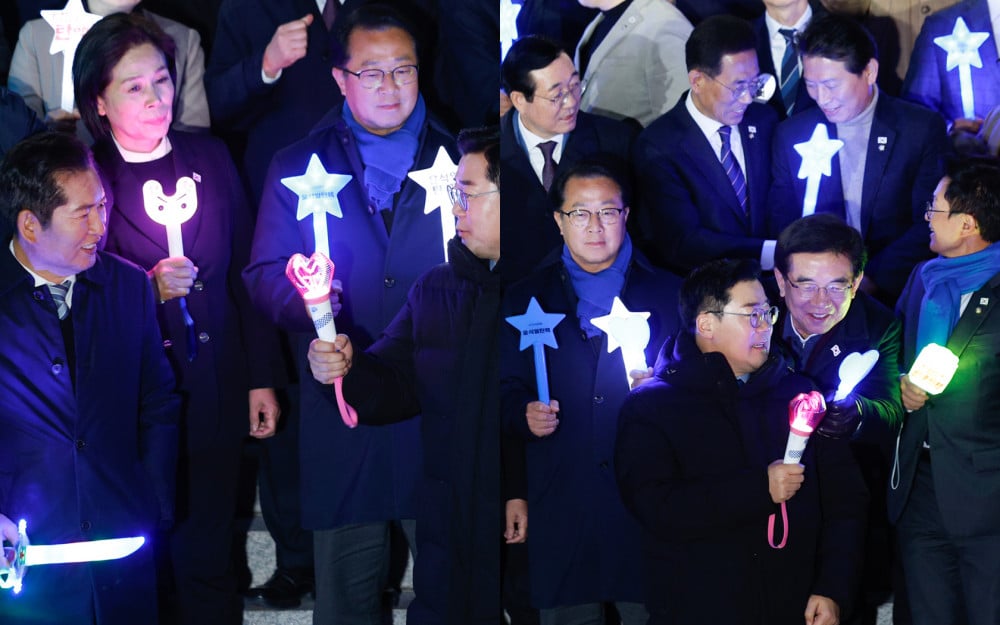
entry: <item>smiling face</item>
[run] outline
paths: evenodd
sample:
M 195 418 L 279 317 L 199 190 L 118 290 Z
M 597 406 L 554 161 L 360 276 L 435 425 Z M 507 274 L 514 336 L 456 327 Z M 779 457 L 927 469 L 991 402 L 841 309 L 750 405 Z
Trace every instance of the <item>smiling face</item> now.
M 795 253 L 788 256 L 788 275 L 784 275 L 776 268 L 775 273 L 780 293 L 785 302 L 791 322 L 798 333 L 803 338 L 827 333 L 845 317 L 850 308 L 854 293 L 863 276 L 853 276 L 851 260 L 846 256 L 829 252 L 817 253 Z M 850 290 L 838 296 L 832 296 L 822 288 L 830 285 L 851 286 Z M 811 284 L 821 288 L 812 296 L 806 297 L 801 287 Z
M 18 244 L 24 254 L 17 257 L 42 277 L 54 283 L 60 283 L 67 277 L 89 269 L 96 262 L 97 246 L 105 232 L 106 216 L 104 192 L 100 179 L 94 170 L 90 170 L 57 174 L 55 178 L 66 201 L 54 210 L 50 222 L 43 228 L 34 214 L 24 209 L 18 216 Z
M 749 317 L 738 314 L 718 314 L 703 312 L 696 318 L 697 335 L 696 340 L 702 352 L 718 352 L 723 354 L 736 376 L 740 376 L 752 373 L 760 368 L 767 360 L 772 332 L 772 327 L 766 323 L 761 323 L 757 329 L 751 326 Z M 726 312 L 748 314 L 756 310 L 767 310 L 770 306 L 762 286 L 758 280 L 738 282 L 729 290 L 730 300 L 722 310 Z
M 817 56 L 804 56 L 803 61 L 803 78 L 809 95 L 817 104 L 829 122 L 834 123 L 848 122 L 859 116 L 871 102 L 874 96 L 874 86 L 878 71 L 878 61 L 872 58 L 859 75 L 851 73 L 844 62 Z
M 379 69 L 386 73 L 380 86 L 373 89 L 365 88 L 358 77 L 338 68 L 332 70 L 333 76 L 347 102 L 354 117 L 360 125 L 373 134 L 382 136 L 387 135 L 401 128 L 413 111 L 419 95 L 419 79 L 403 86 L 397 85 L 391 75 L 392 70 L 404 65 L 418 65 L 415 43 L 406 31 L 395 26 L 381 30 L 354 29 L 348 38 L 346 68 L 354 73 L 370 69 Z
M 732 89 L 736 89 L 740 85 L 757 78 L 760 72 L 756 52 L 751 49 L 732 54 L 722 55 L 720 64 L 721 72 L 713 78 L 706 73 L 697 69 L 691 70 L 688 75 L 691 87 L 692 99 L 697 109 L 705 115 L 724 125 L 737 125 L 742 121 L 745 111 L 753 100 L 749 92 L 737 99 L 734 95 Z
M 564 201 L 560 210 L 566 213 L 577 210 L 590 211 L 591 215 L 587 224 L 582 227 L 572 224 L 569 216 L 554 211 L 554 218 L 572 258 L 581 268 L 590 273 L 596 273 L 605 269 L 614 263 L 625 237 L 628 209 L 624 206 L 618 185 L 607 177 L 585 178 L 568 179 L 564 191 Z M 603 225 L 596 214 L 603 208 L 625 208 L 615 224 Z
M 113 68 L 110 81 L 97 99 L 97 113 L 107 117 L 115 138 L 124 148 L 132 151 L 147 153 L 157 147 L 169 129 L 172 119 L 172 106 L 174 95 L 174 87 L 163 53 L 149 42 L 128 50 Z

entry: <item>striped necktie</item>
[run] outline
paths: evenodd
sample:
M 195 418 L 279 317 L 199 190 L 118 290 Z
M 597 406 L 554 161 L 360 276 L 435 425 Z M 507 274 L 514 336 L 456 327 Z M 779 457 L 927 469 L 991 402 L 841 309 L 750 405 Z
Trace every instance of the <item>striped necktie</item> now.
M 781 67 L 781 76 L 780 89 L 782 100 L 788 115 L 792 114 L 797 95 L 800 73 L 797 46 L 797 31 L 793 29 L 779 29 L 779 33 L 785 38 L 786 45 Z
M 72 284 L 68 279 L 60 284 L 49 284 L 47 285 L 54 303 L 55 303 L 59 319 L 62 320 L 66 318 L 69 313 L 69 307 L 66 301 L 67 294 Z
M 721 153 L 720 151 L 721 162 L 729 179 L 744 214 L 748 214 L 747 183 L 739 164 L 731 150 L 730 137 L 732 130 L 730 126 L 725 125 L 720 127 L 718 131 L 722 140 Z

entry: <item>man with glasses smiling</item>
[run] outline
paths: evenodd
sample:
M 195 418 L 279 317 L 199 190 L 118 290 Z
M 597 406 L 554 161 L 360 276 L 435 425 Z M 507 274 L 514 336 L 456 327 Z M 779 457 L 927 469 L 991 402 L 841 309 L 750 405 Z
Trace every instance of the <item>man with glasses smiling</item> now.
M 818 435 L 848 439 L 871 495 L 863 572 L 860 622 L 874 621 L 878 606 L 886 600 L 891 590 L 891 543 L 886 506 L 886 488 L 895 437 L 903 418 L 898 376 L 902 329 L 893 312 L 859 289 L 867 257 L 861 235 L 838 217 L 828 213 L 801 218 L 787 227 L 778 238 L 774 272 L 786 312 L 776 327 L 775 344 L 786 352 L 798 372 L 810 378 L 827 398 L 827 413 L 817 430 Z M 850 352 L 864 353 L 874 348 L 880 353 L 876 365 L 847 398 L 839 402 L 831 402 L 839 383 L 839 367 Z
M 654 261 L 683 274 L 709 260 L 723 257 L 756 259 L 768 270 L 772 265 L 774 241 L 764 240 L 765 200 L 770 181 L 770 140 L 778 115 L 767 106 L 752 101 L 762 94 L 769 77 L 759 73 L 754 32 L 747 22 L 731 16 L 714 16 L 696 26 L 685 46 L 690 91 L 674 108 L 648 126 L 639 137 L 635 156 L 640 192 L 639 226 L 646 249 Z
M 329 251 L 346 291 L 337 318 L 337 328 L 349 334 L 361 350 L 377 338 L 406 301 L 407 290 L 424 271 L 444 261 L 441 221 L 437 210 L 425 215 L 425 189 L 407 177 L 409 171 L 431 168 L 441 146 L 455 159 L 454 140 L 426 108 L 418 90 L 419 62 L 413 28 L 391 6 L 369 2 L 348 15 L 339 34 L 344 58 L 334 58 L 332 74 L 346 101 L 329 112 L 309 136 L 278 152 L 272 161 L 263 192 L 250 263 L 244 273 L 254 303 L 281 328 L 290 331 L 297 363 L 304 363 L 309 341 L 316 335 L 304 305 L 284 273 L 289 256 L 316 250 L 312 215 L 298 217 L 299 195 L 281 181 L 294 176 L 308 180 L 309 162 L 318 157 L 324 172 L 352 177 L 337 195 L 340 210 L 326 216 Z M 389 567 L 390 539 L 395 522 L 416 517 L 415 489 L 420 462 L 419 418 L 380 428 L 361 426 L 350 430 L 316 384 L 303 382 L 298 386 L 301 398 L 300 441 L 302 527 L 313 530 L 316 599 L 314 625 L 367 625 L 380 622 Z
M 649 625 L 697 625 L 705 623 L 734 623 L 740 625 L 802 625 L 836 625 L 841 612 L 849 611 L 860 563 L 866 491 L 846 441 L 812 436 L 800 464 L 783 464 L 780 459 L 788 437 L 789 401 L 815 387 L 807 378 L 792 372 L 781 353 L 770 349 L 772 326 L 777 316 L 759 280 L 759 267 L 754 260 L 721 260 L 708 263 L 692 272 L 682 285 L 680 295 L 681 331 L 663 345 L 652 380 L 633 391 L 622 406 L 615 455 L 617 481 L 625 504 L 643 528 L 643 554 Z M 789 531 L 782 542 L 781 526 Z

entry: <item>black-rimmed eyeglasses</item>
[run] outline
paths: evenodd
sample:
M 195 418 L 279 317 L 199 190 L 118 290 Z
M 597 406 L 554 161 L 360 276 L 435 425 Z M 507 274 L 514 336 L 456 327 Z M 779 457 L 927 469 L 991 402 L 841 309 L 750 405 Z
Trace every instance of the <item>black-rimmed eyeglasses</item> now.
M 381 69 L 366 69 L 359 72 L 355 72 L 343 67 L 339 69 L 358 78 L 361 86 L 367 89 L 375 89 L 381 86 L 385 79 L 386 74 L 391 74 L 393 80 L 396 85 L 401 87 L 412 83 L 417 80 L 418 70 L 418 66 L 413 64 L 399 66 L 387 72 Z
M 581 209 L 576 209 L 568 212 L 559 210 L 555 211 L 567 217 L 572 225 L 579 228 L 584 228 L 589 224 L 593 215 L 597 215 L 599 222 L 603 225 L 608 226 L 617 224 L 621 215 L 625 209 L 621 208 L 608 207 L 593 211 Z

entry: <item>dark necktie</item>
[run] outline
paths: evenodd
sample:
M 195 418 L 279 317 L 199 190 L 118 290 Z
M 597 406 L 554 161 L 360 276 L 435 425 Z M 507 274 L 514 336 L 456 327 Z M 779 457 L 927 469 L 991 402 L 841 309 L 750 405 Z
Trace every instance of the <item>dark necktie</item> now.
M 327 0 L 322 11 L 322 17 L 327 30 L 331 30 L 336 16 L 337 6 L 337 0 Z
M 779 29 L 779 33 L 785 38 L 786 45 L 781 67 L 781 74 L 780 90 L 783 103 L 787 114 L 791 115 L 795 104 L 800 76 L 800 71 L 798 63 L 798 55 L 796 37 L 797 31 L 793 29 Z
M 548 192 L 555 178 L 555 168 L 556 164 L 553 158 L 554 149 L 557 145 L 555 141 L 546 141 L 536 145 L 541 151 L 545 159 L 542 171 L 542 183 L 547 193 Z
M 723 126 L 718 129 L 722 142 L 721 151 L 720 155 L 722 164 L 730 181 L 742 210 L 745 215 L 748 211 L 748 206 L 747 187 L 746 180 L 738 162 L 732 152 L 730 141 L 731 128 L 728 126 Z
M 69 313 L 69 307 L 66 302 L 66 298 L 70 287 L 72 283 L 68 279 L 60 284 L 49 284 L 48 286 L 52 299 L 56 306 L 58 317 L 62 321 Z

